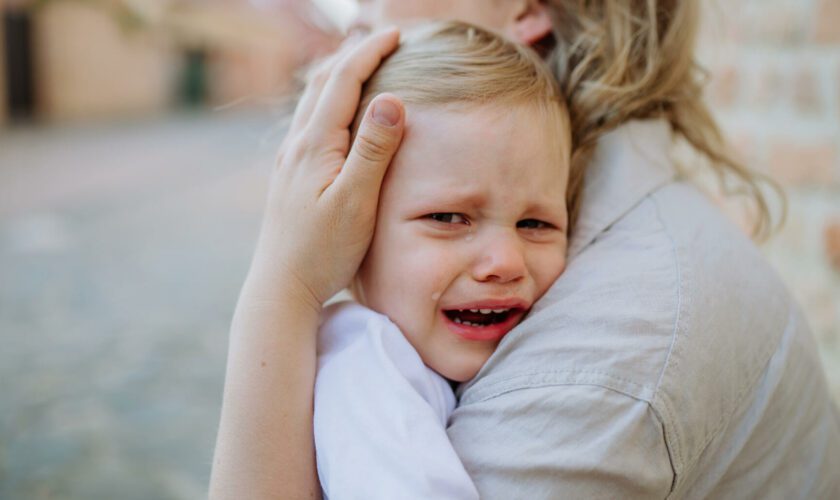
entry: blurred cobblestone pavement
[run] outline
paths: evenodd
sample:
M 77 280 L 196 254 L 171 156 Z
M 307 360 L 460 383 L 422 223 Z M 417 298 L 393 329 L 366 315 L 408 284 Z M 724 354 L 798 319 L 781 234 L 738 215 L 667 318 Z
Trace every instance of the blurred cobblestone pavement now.
M 1 131 L 0 136 L 0 334 L 0 499 L 193 499 L 205 496 L 220 407 L 229 320 L 257 233 L 268 173 L 281 132 L 271 114 L 239 113 L 178 117 L 152 122 L 104 126 Z M 825 275 L 821 255 L 798 252 L 790 242 L 821 238 L 794 225 L 769 248 L 770 258 L 805 304 L 839 395 L 838 325 L 824 311 L 838 308 L 838 298 L 824 293 L 826 280 L 836 283 L 840 278 Z M 808 198 L 793 196 L 793 210 L 808 218 Z M 809 281 L 822 293 L 807 291 Z
M 0 498 L 5 499 L 193 499 L 205 496 L 219 412 L 229 320 L 257 232 L 267 176 L 279 134 L 272 115 L 178 117 L 160 122 L 63 129 L 1 131 L 0 140 L 0 327 Z

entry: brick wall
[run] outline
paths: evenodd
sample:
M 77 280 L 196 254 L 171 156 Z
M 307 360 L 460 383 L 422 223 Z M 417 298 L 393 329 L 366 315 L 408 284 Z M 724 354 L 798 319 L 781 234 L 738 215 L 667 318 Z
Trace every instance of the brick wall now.
M 171 104 L 176 65 L 172 52 L 153 36 L 139 30 L 127 30 L 120 26 L 108 12 L 101 8 L 81 2 L 51 2 L 36 12 L 33 39 L 37 91 L 37 105 L 39 116 L 53 120 L 98 118 L 163 112 Z
M 5 40 L 4 23 L 2 17 L 3 12 L 0 9 L 0 127 L 5 123 L 7 115 L 6 102 L 6 94 L 7 96 L 5 77 L 6 79 L 5 56 Z
M 835 399 L 840 402 L 840 0 L 706 0 L 700 48 L 701 61 L 713 73 L 707 98 L 739 154 L 752 166 L 774 176 L 787 190 L 789 205 L 787 224 L 778 235 L 764 246 L 765 254 L 791 288 L 793 294 L 804 308 L 819 344 Z
M 166 112 L 176 103 L 185 67 L 185 50 L 203 55 L 207 79 L 208 103 L 213 107 L 238 103 L 259 106 L 270 104 L 292 86 L 292 74 L 303 63 L 337 45 L 338 36 L 312 20 L 306 3 L 298 0 L 273 0 L 259 9 L 242 0 L 208 1 L 162 0 L 156 4 L 137 3 L 137 12 L 130 10 L 141 21 L 128 23 L 129 16 L 118 17 L 112 14 L 123 11 L 103 8 L 100 2 L 76 1 L 51 1 L 34 10 L 33 43 L 36 84 L 36 105 L 38 117 L 50 120 L 101 119 Z M 152 11 L 160 10 L 159 15 L 141 16 L 147 7 Z M 5 97 L 3 82 L 0 77 L 0 96 Z M 6 113 L 0 104 L 0 124 Z

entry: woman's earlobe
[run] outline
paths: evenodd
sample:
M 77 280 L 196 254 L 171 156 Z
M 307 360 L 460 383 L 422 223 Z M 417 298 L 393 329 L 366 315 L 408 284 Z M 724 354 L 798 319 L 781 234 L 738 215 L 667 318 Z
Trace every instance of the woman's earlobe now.
M 525 10 L 514 20 L 512 28 L 512 36 L 521 43 L 532 46 L 541 41 L 551 34 L 552 30 L 552 19 L 547 5 L 543 1 L 535 0 L 528 0 Z

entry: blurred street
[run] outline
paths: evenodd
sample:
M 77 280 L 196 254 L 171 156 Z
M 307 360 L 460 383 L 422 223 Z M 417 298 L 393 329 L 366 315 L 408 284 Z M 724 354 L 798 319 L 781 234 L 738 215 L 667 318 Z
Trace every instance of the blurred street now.
M 5 499 L 198 498 L 205 495 L 220 408 L 228 325 L 256 236 L 268 174 L 281 131 L 271 113 L 251 113 L 209 114 L 103 126 L 4 130 L 0 136 L 0 325 L 3 342 L 0 364 L 0 497 Z
M 0 342 L 0 499 L 192 499 L 205 497 L 221 404 L 229 323 L 257 236 L 270 170 L 283 133 L 280 104 L 300 83 L 301 69 L 336 48 L 355 12 L 355 0 L 143 0 L 10 1 L 0 4 Z M 739 159 L 778 180 L 788 193 L 789 211 L 785 228 L 761 249 L 803 308 L 814 333 L 835 401 L 840 402 L 840 92 L 840 1 L 739 0 L 735 2 L 705 2 L 698 58 L 711 72 L 706 98 Z

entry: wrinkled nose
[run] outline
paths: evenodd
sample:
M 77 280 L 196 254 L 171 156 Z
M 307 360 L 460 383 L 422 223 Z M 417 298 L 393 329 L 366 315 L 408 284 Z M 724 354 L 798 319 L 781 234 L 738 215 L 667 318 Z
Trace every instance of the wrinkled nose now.
M 478 242 L 482 247 L 477 251 L 477 256 L 473 270 L 473 278 L 484 283 L 488 281 L 502 283 L 514 282 L 524 277 L 526 272 L 524 250 L 521 242 L 517 236 L 506 231 L 500 231 L 490 237 Z

